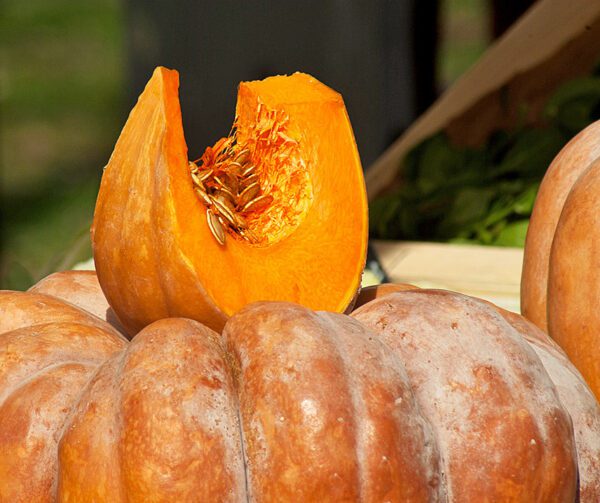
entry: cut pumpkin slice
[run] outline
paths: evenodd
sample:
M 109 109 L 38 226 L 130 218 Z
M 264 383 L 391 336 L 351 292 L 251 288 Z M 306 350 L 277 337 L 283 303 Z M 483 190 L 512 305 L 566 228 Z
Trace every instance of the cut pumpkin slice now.
M 178 95 L 178 72 L 162 68 L 157 68 L 129 117 L 103 175 L 92 227 L 92 241 L 98 278 L 107 299 L 126 329 L 133 334 L 155 320 L 176 316 L 195 319 L 219 331 L 228 317 L 246 304 L 261 300 L 282 300 L 295 302 L 316 310 L 344 311 L 358 290 L 366 256 L 367 240 L 367 200 L 361 165 L 349 119 L 341 96 L 309 75 L 299 73 L 240 84 L 235 120 L 230 135 L 207 148 L 198 160 L 188 160 Z

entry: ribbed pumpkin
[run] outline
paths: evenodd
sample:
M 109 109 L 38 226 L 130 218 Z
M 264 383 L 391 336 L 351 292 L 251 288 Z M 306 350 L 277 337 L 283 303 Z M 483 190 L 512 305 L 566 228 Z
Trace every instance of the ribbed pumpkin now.
M 367 250 L 367 199 L 359 155 L 342 97 L 309 75 L 299 73 L 240 84 L 232 134 L 208 148 L 196 162 L 189 162 L 178 96 L 178 72 L 158 67 L 131 113 L 103 175 L 95 211 L 92 236 L 97 273 L 104 292 L 123 325 L 131 335 L 153 321 L 171 316 L 183 316 L 201 321 L 217 331 L 222 329 L 228 316 L 250 302 L 261 300 L 290 300 L 312 308 L 343 312 L 359 288 Z M 326 273 L 329 281 L 314 289 L 316 279 Z
M 543 328 L 547 322 L 549 334 L 565 351 L 589 384 L 596 397 L 600 399 L 600 264 L 600 144 L 600 121 L 589 126 L 566 145 L 553 162 L 545 176 L 536 200 L 526 241 L 521 294 L 523 314 Z
M 260 302 L 247 306 L 228 320 L 221 335 L 190 319 L 167 319 L 154 322 L 128 343 L 111 325 L 57 297 L 78 298 L 57 277 L 31 292 L 1 292 L 0 298 L 0 501 L 321 501 L 533 501 L 572 502 L 575 498 L 579 465 L 581 501 L 594 502 L 600 498 L 600 409 L 588 388 L 561 351 L 527 321 L 478 300 L 449 292 L 421 290 L 392 293 L 365 304 L 350 316 L 311 310 L 292 303 Z M 69 273 L 69 282 L 80 283 L 75 276 L 85 273 Z M 94 306 L 104 302 L 98 289 Z M 94 288 L 86 288 L 87 304 Z M 52 289 L 54 297 L 39 292 Z

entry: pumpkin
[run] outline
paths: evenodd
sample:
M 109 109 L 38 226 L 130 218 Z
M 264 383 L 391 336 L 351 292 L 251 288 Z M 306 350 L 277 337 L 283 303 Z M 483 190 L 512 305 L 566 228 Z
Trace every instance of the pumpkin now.
M 125 335 L 125 331 L 103 293 L 95 271 L 84 271 L 68 270 L 53 273 L 47 276 L 31 287 L 28 291 L 50 295 L 68 302 L 108 322 Z
M 548 331 L 547 318 L 547 293 L 551 246 L 563 207 L 570 190 L 579 177 L 600 154 L 600 120 L 586 128 L 565 145 L 550 165 L 541 183 L 531 216 L 526 238 L 521 285 L 521 313 L 546 332 Z
M 350 122 L 341 96 L 309 75 L 299 73 L 240 84 L 235 119 L 231 134 L 209 147 L 195 163 L 188 160 L 178 96 L 178 72 L 158 67 L 130 114 L 103 175 L 95 211 L 92 233 L 94 258 L 100 284 L 117 317 L 131 335 L 157 319 L 180 316 L 198 320 L 218 331 L 222 329 L 227 318 L 246 304 L 260 300 L 293 301 L 315 309 L 344 312 L 358 290 L 366 256 L 368 224 L 366 191 L 361 166 Z M 314 289 L 315 279 L 326 273 L 328 280 Z
M 581 502 L 597 501 L 600 496 L 600 445 L 600 411 L 594 397 L 559 348 L 518 315 L 502 314 L 494 307 L 460 294 L 416 289 L 383 296 L 363 305 L 351 315 L 315 311 L 287 302 L 255 302 L 229 318 L 221 335 L 196 321 L 178 318 L 164 319 L 148 325 L 129 343 L 112 325 L 60 298 L 36 292 L 0 292 L 0 480 L 0 501 L 407 501 L 573 501 L 577 490 L 578 464 Z M 65 288 L 54 291 L 66 297 Z
M 378 298 L 397 292 L 417 289 L 420 288 L 412 284 L 402 283 L 381 283 L 383 284 L 371 285 L 361 289 L 354 304 L 353 308 L 354 310 L 367 303 Z
M 523 314 L 542 327 L 547 322 L 549 335 L 561 346 L 589 384 L 596 396 L 600 399 L 600 317 L 598 306 L 600 295 L 600 251 L 597 246 L 600 235 L 600 223 L 597 216 L 600 206 L 600 121 L 589 126 L 573 139 L 559 154 L 553 162 L 545 176 L 535 203 L 525 247 L 521 297 Z

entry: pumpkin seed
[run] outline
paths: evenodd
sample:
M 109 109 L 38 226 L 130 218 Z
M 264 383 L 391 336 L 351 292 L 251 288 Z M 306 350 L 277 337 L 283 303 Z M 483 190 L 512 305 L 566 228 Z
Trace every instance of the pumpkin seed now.
M 199 187 L 196 187 L 195 191 L 196 193 L 204 203 L 207 207 L 212 205 L 212 200 L 208 194 L 203 190 Z
M 191 171 L 191 176 L 195 186 L 198 187 L 202 188 L 204 187 L 203 182 L 200 178 L 196 173 L 196 172 Z
M 242 207 L 249 203 L 252 200 L 258 196 L 260 189 L 258 182 L 254 182 L 246 187 L 240 194 L 238 200 L 238 207 Z
M 225 186 L 232 195 L 237 194 L 239 190 L 239 182 L 236 176 L 233 175 L 228 172 L 224 172 L 222 176 L 223 176 L 223 181 Z
M 241 165 L 243 165 L 249 160 L 250 156 L 250 151 L 247 147 L 238 153 L 234 160 L 234 162 L 238 163 Z
M 255 183 L 259 181 L 259 179 L 258 175 L 254 173 L 242 181 L 244 186 L 248 186 Z
M 260 195 L 249 202 L 242 208 L 241 212 L 244 213 L 261 210 L 267 207 L 273 201 L 273 197 L 269 195 Z
M 218 198 L 211 198 L 215 208 L 218 212 L 230 225 L 235 226 L 235 220 L 233 211 L 229 209 L 223 199 Z
M 214 213 L 213 213 L 209 207 L 206 211 L 206 216 L 209 229 L 216 241 L 221 245 L 225 244 L 226 235 L 222 224 Z
M 213 174 L 213 169 L 207 168 L 209 169 L 205 169 L 198 172 L 198 177 L 201 181 L 205 181 L 208 178 Z
M 220 197 L 223 201 L 223 203 L 228 205 L 233 212 L 237 198 L 228 188 L 224 187 L 215 190 L 213 197 Z
M 241 178 L 245 178 L 249 176 L 255 172 L 256 168 L 256 166 L 254 165 L 250 165 L 249 167 L 245 168 L 243 172 L 240 174 Z

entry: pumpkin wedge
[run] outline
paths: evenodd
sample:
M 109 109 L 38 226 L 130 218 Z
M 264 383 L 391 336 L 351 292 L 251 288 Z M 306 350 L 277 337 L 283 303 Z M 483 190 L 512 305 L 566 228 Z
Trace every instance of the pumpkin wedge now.
M 126 123 L 104 173 L 96 206 L 91 236 L 99 281 L 109 302 L 128 332 L 134 333 L 155 320 L 175 316 L 196 319 L 219 331 L 229 316 L 248 303 L 261 300 L 289 300 L 314 309 L 343 312 L 358 290 L 366 255 L 368 225 L 366 192 L 360 161 L 350 122 L 341 96 L 309 75 L 299 73 L 240 84 L 233 130 L 193 162 L 188 159 L 178 95 L 178 72 L 157 67 Z M 326 275 L 327 281 L 314 284 Z

